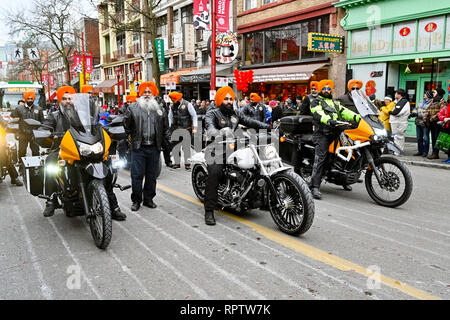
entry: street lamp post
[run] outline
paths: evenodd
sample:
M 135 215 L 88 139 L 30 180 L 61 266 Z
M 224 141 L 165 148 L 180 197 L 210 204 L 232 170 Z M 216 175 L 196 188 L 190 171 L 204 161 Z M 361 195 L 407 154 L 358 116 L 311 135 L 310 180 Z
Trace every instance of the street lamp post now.
M 120 67 L 116 67 L 115 70 L 117 78 L 117 84 L 118 100 L 118 105 L 120 108 L 120 71 L 121 71 Z

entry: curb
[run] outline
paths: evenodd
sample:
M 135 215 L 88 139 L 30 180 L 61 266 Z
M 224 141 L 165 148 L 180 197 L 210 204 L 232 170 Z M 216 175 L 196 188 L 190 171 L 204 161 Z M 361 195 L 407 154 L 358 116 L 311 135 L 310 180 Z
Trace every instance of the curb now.
M 406 160 L 401 159 L 400 161 L 404 163 L 416 166 L 428 167 L 442 169 L 450 170 L 450 165 L 441 164 L 429 162 L 420 161 Z

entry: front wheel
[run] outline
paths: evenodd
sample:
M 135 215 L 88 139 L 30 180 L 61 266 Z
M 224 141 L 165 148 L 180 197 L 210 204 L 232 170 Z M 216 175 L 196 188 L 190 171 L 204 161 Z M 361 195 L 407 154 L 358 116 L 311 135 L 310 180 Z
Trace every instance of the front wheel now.
M 112 225 L 109 201 L 104 185 L 101 180 L 93 179 L 88 186 L 88 191 L 91 216 L 88 220 L 92 236 L 97 247 L 101 249 L 106 249 L 111 241 L 112 233 Z
M 372 170 L 367 170 L 365 176 L 365 185 L 370 197 L 380 205 L 388 207 L 396 207 L 405 203 L 409 198 L 412 192 L 413 184 L 412 178 L 409 170 L 406 165 L 397 159 L 396 158 L 384 156 L 375 160 L 376 169 L 380 177 L 380 184 Z
M 312 195 L 306 182 L 297 174 L 293 172 L 282 172 L 272 177 L 272 182 L 277 194 L 274 194 L 269 188 L 269 197 L 268 202 L 271 215 L 274 221 L 281 230 L 288 234 L 297 235 L 302 234 L 309 230 L 313 222 L 315 209 Z M 277 195 L 281 201 L 281 205 L 277 200 Z
M 208 174 L 208 173 L 205 167 L 199 164 L 195 164 L 193 168 L 192 169 L 192 176 L 191 174 L 192 181 L 192 185 L 195 193 L 198 199 L 202 202 L 204 202 L 205 198 L 206 190 L 206 185 Z

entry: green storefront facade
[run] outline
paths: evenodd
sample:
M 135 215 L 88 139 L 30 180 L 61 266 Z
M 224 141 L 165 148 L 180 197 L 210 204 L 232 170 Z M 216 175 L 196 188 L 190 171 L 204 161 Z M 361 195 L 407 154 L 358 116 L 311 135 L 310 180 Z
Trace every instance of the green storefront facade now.
M 402 88 L 408 92 L 410 102 L 413 107 L 423 99 L 425 91 L 432 88 L 441 87 L 448 93 L 450 89 L 450 0 L 431 1 L 415 0 L 342 0 L 334 4 L 335 7 L 346 9 L 346 16 L 340 21 L 341 25 L 348 33 L 346 41 L 347 49 L 347 63 L 351 78 L 359 79 L 364 82 L 366 94 L 375 93 L 378 99 L 383 99 L 386 94 L 393 96 L 395 89 Z M 414 119 L 410 119 L 407 136 L 415 136 L 415 130 Z

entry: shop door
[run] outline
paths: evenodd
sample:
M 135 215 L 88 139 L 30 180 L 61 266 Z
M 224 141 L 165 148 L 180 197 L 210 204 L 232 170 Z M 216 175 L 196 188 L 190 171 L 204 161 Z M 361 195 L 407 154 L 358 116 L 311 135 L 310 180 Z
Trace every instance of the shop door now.
M 417 101 L 419 95 L 417 94 L 418 84 L 421 81 L 413 80 L 409 80 L 411 81 L 406 81 L 405 85 L 405 89 L 408 96 L 411 108 L 411 111 L 415 108 Z M 415 136 L 416 134 L 415 122 L 415 118 L 410 118 L 408 121 L 408 128 L 406 132 L 406 136 Z

